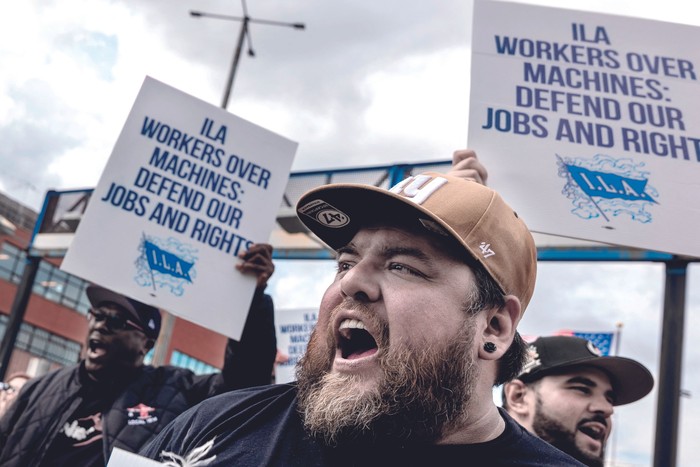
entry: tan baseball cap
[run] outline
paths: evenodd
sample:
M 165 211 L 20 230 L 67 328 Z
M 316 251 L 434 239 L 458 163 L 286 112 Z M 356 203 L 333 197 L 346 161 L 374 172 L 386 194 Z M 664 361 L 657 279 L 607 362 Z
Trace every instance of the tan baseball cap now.
M 526 225 L 495 191 L 477 182 L 439 173 L 427 172 L 405 179 L 389 190 L 362 184 L 330 184 L 313 189 L 303 195 L 297 204 L 297 215 L 309 229 L 334 250 L 346 245 L 360 229 L 370 224 L 395 222 L 413 224 L 442 236 L 455 238 L 476 261 L 480 263 L 499 286 L 504 294 L 518 296 L 524 311 L 532 296 L 536 278 L 537 254 L 534 240 Z

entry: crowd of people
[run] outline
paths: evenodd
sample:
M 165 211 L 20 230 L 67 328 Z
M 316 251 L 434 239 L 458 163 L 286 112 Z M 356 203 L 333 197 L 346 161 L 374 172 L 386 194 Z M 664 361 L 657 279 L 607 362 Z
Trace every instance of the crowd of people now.
M 297 366 L 294 384 L 269 384 L 277 354 L 272 298 L 263 291 L 274 270 L 271 245 L 257 244 L 241 255 L 240 272 L 257 275 L 257 287 L 240 341 L 228 340 L 222 372 L 199 376 L 178 367 L 144 365 L 143 360 L 159 336 L 160 310 L 94 284 L 86 292 L 91 305 L 84 357 L 79 363 L 30 380 L 10 400 L 0 421 L 0 466 L 105 466 L 115 446 L 169 465 L 317 466 L 414 465 L 535 466 L 603 466 L 614 407 L 639 400 L 650 392 L 654 383 L 650 372 L 636 360 L 604 355 L 588 340 L 566 336 L 543 336 L 528 344 L 517 332 L 535 288 L 538 252 L 526 224 L 498 193 L 487 186 L 488 173 L 471 149 L 456 151 L 449 174 L 431 172 L 413 175 L 389 190 L 361 184 L 329 184 L 304 193 L 297 205 L 298 218 L 336 253 L 337 273 L 320 302 L 317 322 L 305 354 Z M 493 403 L 493 389 L 502 385 L 503 406 Z

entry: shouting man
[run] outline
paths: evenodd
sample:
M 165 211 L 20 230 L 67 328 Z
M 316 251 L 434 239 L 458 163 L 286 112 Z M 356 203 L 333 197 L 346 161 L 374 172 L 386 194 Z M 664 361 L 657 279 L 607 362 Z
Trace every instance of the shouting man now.
M 503 392 L 503 405 L 511 416 L 531 432 L 587 465 L 593 467 L 603 467 L 606 443 L 612 429 L 613 407 L 637 401 L 647 395 L 653 387 L 653 378 L 648 370 L 638 362 L 624 357 L 602 356 L 600 351 L 590 342 L 581 338 L 569 336 L 538 337 L 529 348 L 529 359 L 520 375 L 512 381 L 505 384 Z
M 428 173 L 408 178 L 390 190 L 357 184 L 330 184 L 304 194 L 297 205 L 298 215 L 308 228 L 337 252 L 337 275 L 322 299 L 317 323 L 304 357 L 297 368 L 298 383 L 236 391 L 211 399 L 181 415 L 140 454 L 180 465 L 264 465 L 268 466 L 379 465 L 567 466 L 581 464 L 526 431 L 493 403 L 492 388 L 519 374 L 526 346 L 515 330 L 533 293 L 536 273 L 536 248 L 526 225 L 497 193 L 475 181 L 436 173 Z

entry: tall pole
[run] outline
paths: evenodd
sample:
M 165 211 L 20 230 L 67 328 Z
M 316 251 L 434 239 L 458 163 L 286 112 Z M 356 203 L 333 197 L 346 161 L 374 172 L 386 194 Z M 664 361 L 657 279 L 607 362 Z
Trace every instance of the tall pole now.
M 688 261 L 675 258 L 666 263 L 666 276 L 660 362 L 654 459 L 653 467 L 676 467 L 678 433 L 678 422 L 681 388 L 681 370 L 684 329 L 684 316 L 687 272 Z
M 0 381 L 5 380 L 13 349 L 23 321 L 29 299 L 31 295 L 34 283 L 41 260 L 40 256 L 33 255 L 28 253 L 23 274 L 14 298 L 7 325 L 0 347 Z
M 623 322 L 617 322 L 616 325 L 615 337 L 614 356 L 619 356 L 620 354 L 621 332 L 623 326 Z
M 275 26 L 283 26 L 301 30 L 305 29 L 305 23 L 294 23 L 263 19 L 251 18 L 248 14 L 245 0 L 241 0 L 244 14 L 242 17 L 195 11 L 191 10 L 190 15 L 196 18 L 207 17 L 219 19 L 238 21 L 242 23 L 227 80 L 224 94 L 220 108 L 227 109 L 233 86 L 235 76 L 239 62 L 244 42 L 248 38 L 249 55 L 254 56 L 253 52 L 250 45 L 250 35 L 249 24 L 254 23 Z
M 231 93 L 235 76 L 237 69 L 242 49 L 243 43 L 246 37 L 249 19 L 246 15 L 242 21 L 239 35 L 227 81 L 227 84 L 221 105 L 223 109 L 227 108 Z
M 614 349 L 611 349 L 611 356 L 619 356 L 620 354 L 621 331 L 623 326 L 623 322 L 617 322 L 614 337 Z M 611 446 L 611 466 L 613 467 L 617 465 L 617 434 L 619 430 L 615 428 L 611 435 L 612 439 Z M 619 426 L 619 413 L 614 411 L 613 416 L 613 427 Z

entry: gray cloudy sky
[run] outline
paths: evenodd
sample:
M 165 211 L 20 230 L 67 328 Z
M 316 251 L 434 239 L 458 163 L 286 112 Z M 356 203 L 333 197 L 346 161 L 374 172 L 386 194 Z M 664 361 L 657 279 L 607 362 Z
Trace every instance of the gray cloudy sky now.
M 420 1 L 377 0 L 248 0 L 249 14 L 254 18 L 306 23 L 306 31 L 255 24 L 251 28 L 255 58 L 242 55 L 229 110 L 300 143 L 293 171 L 449 159 L 453 150 L 466 145 L 469 97 L 471 0 Z M 7 3 L 0 18 L 0 184 L 0 190 L 38 210 L 46 189 L 69 189 L 95 186 L 145 75 L 149 75 L 213 104 L 220 104 L 240 23 L 188 16 L 189 9 L 241 16 L 241 0 L 27 0 Z M 537 289 L 520 328 L 524 334 L 549 334 L 565 328 L 586 331 L 613 331 L 616 322 L 623 322 L 621 354 L 638 359 L 657 375 L 663 296 L 664 267 L 658 264 L 541 263 Z M 683 385 L 693 396 L 682 400 L 679 465 L 696 466 L 700 448 L 694 441 L 700 436 L 700 376 L 692 370 L 700 361 L 698 314 L 700 305 L 697 270 L 692 266 L 689 275 Z M 617 411 L 614 448 L 619 465 L 651 465 L 657 390 L 643 400 Z M 334 267 L 328 262 L 280 262 L 270 289 L 278 307 L 315 307 Z M 699 25 L 699 7 L 687 1 L 533 0 L 525 2 Z

